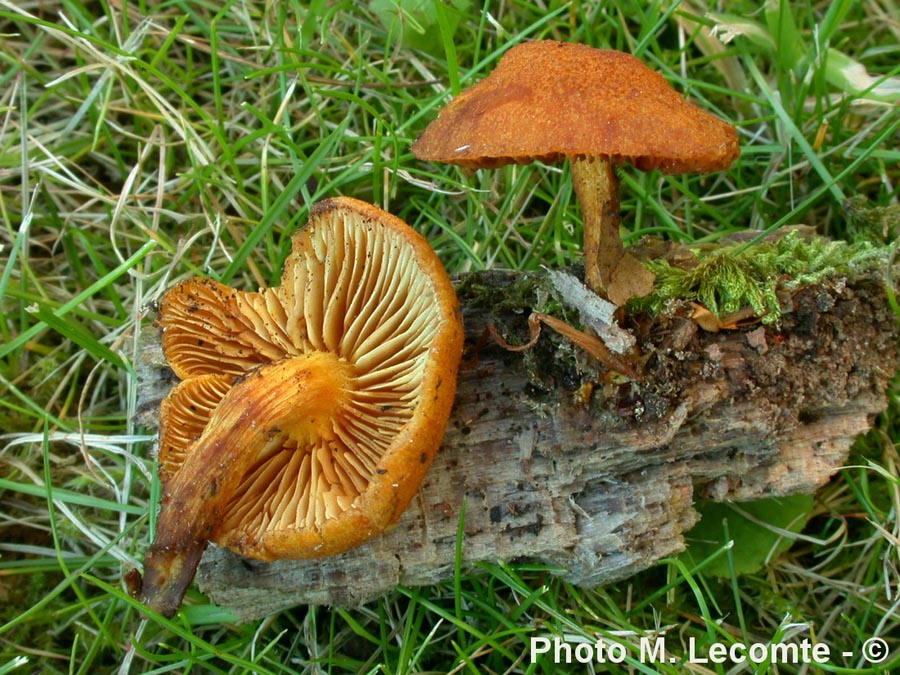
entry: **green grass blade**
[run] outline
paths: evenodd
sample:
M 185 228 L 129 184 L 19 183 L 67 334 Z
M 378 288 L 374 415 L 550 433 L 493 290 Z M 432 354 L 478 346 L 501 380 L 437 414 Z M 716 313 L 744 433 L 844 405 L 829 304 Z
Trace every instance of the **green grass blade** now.
M 54 319 L 62 319 L 72 310 L 128 272 L 144 259 L 156 246 L 155 241 L 149 241 L 144 244 L 131 256 L 121 264 L 77 294 L 71 299 L 52 312 Z M 25 343 L 32 339 L 48 327 L 45 322 L 41 321 L 21 333 L 7 344 L 0 346 L 0 359 L 22 348 Z
M 247 258 L 273 226 L 283 215 L 292 202 L 305 186 L 324 160 L 343 137 L 349 123 L 350 117 L 343 120 L 326 139 L 321 142 L 273 202 L 260 221 L 235 253 L 231 262 L 222 274 L 219 280 L 225 283 L 229 282 L 244 265 Z

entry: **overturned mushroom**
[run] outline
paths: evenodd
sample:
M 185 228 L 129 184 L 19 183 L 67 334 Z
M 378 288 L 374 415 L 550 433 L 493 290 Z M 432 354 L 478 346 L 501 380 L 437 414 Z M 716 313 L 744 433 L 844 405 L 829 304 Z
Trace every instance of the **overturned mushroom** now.
M 358 545 L 395 523 L 414 495 L 441 442 L 453 401 L 463 338 L 460 309 L 451 283 L 429 244 L 403 222 L 373 206 L 348 198 L 335 198 L 313 206 L 309 225 L 295 236 L 279 287 L 244 293 L 210 280 L 189 280 L 174 287 L 163 299 L 159 318 L 166 357 L 181 380 L 161 408 L 159 461 L 163 495 L 155 539 L 145 556 L 143 579 L 133 573 L 130 584 L 150 608 L 167 616 L 176 612 L 209 540 L 249 557 L 265 560 L 328 556 Z
M 618 305 L 652 290 L 653 275 L 623 248 L 619 234 L 618 181 L 614 166 L 627 161 L 642 170 L 658 169 L 667 173 L 709 172 L 728 168 L 739 153 L 737 132 L 731 125 L 687 102 L 658 74 L 627 53 L 555 41 L 534 41 L 511 47 L 488 77 L 466 90 L 445 107 L 411 148 L 419 159 L 456 164 L 471 168 L 492 168 L 511 163 L 556 162 L 569 157 L 575 192 L 583 210 L 586 284 Z

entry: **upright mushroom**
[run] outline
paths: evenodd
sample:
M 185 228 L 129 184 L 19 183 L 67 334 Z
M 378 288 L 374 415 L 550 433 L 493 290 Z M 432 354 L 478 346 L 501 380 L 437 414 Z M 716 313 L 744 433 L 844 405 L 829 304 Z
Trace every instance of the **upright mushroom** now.
M 397 218 L 357 199 L 335 198 L 313 206 L 308 227 L 296 234 L 279 287 L 243 293 L 214 281 L 195 279 L 178 284 L 164 296 L 159 315 L 164 353 L 180 381 L 161 407 L 159 462 L 163 494 L 155 539 L 145 556 L 143 580 L 134 572 L 128 583 L 148 607 L 167 616 L 176 612 L 209 539 L 248 557 L 262 559 L 323 557 L 354 547 L 395 523 L 414 495 L 441 442 L 452 405 L 463 338 L 461 314 L 452 285 L 428 242 Z
M 627 161 L 642 170 L 658 169 L 667 173 L 710 172 L 728 168 L 739 153 L 737 132 L 731 125 L 687 102 L 660 76 L 630 54 L 557 41 L 534 41 L 511 47 L 488 77 L 466 90 L 445 107 L 411 148 L 419 159 L 456 164 L 471 168 L 492 168 L 510 163 L 553 162 L 570 159 L 574 188 L 583 211 L 586 284 L 618 305 L 652 290 L 653 275 L 623 249 L 619 233 L 618 181 L 614 166 Z

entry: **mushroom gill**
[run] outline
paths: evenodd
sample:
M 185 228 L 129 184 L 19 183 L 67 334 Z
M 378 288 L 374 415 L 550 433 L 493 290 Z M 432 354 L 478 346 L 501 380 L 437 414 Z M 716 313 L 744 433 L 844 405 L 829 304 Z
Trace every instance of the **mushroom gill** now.
M 413 249 L 404 246 L 401 233 L 370 225 L 352 228 L 330 221 L 308 229 L 306 236 L 293 250 L 292 259 L 305 262 L 287 266 L 280 287 L 274 290 L 290 318 L 281 328 L 299 346 L 309 345 L 312 350 L 335 354 L 353 369 L 353 384 L 345 402 L 330 422 L 334 435 L 305 446 L 288 437 L 276 451 L 260 456 L 248 470 L 226 508 L 217 542 L 256 557 L 270 557 L 256 542 L 266 532 L 316 530 L 328 520 L 351 509 L 373 479 L 380 460 L 415 412 L 429 350 L 440 323 L 437 316 L 440 305 L 433 289 L 421 287 Z M 324 542 L 316 552 L 327 554 L 330 549 Z M 332 219 L 346 216 L 332 213 Z
M 164 351 L 175 372 L 184 379 L 165 400 L 161 412 L 159 463 L 163 495 L 155 540 L 146 556 L 140 596 L 150 607 L 169 614 L 177 609 L 208 539 L 259 560 L 327 556 L 357 545 L 396 522 L 415 493 L 441 441 L 453 401 L 463 338 L 461 316 L 453 287 L 428 243 L 398 218 L 357 200 L 339 197 L 313 206 L 308 227 L 296 234 L 279 286 L 253 293 L 237 291 L 214 281 L 194 280 L 177 285 L 163 299 L 160 315 Z

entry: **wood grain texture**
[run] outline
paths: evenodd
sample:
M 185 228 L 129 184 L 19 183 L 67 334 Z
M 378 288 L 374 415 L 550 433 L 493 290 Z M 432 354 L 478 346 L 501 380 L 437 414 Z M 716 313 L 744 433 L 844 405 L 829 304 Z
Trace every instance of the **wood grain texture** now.
M 885 387 L 897 368 L 897 324 L 877 283 L 870 280 L 804 289 L 786 299 L 790 307 L 778 327 L 756 326 L 735 332 L 705 333 L 687 318 L 640 319 L 632 325 L 646 360 L 641 382 L 622 382 L 603 373 L 547 330 L 532 351 L 509 353 L 484 340 L 485 325 L 492 320 L 508 340 L 527 341 L 527 314 L 551 296 L 544 274 L 489 272 L 466 276 L 456 284 L 464 310 L 469 349 L 461 373 L 454 412 L 444 442 L 416 499 L 393 530 L 344 554 L 323 560 L 257 562 L 211 546 L 205 555 L 196 580 L 211 599 L 247 621 L 296 604 L 353 605 L 371 600 L 398 585 L 429 585 L 452 577 L 461 514 L 465 505 L 461 550 L 464 564 L 528 559 L 544 561 L 576 585 L 593 586 L 621 579 L 683 549 L 685 532 L 698 520 L 692 504 L 698 498 L 746 500 L 816 490 L 846 461 L 851 443 L 886 406 Z M 163 375 L 149 377 L 144 399 L 152 411 L 154 377 L 165 387 Z M 590 397 L 575 391 L 589 380 L 597 382 Z

